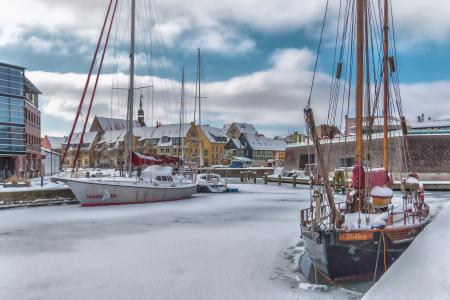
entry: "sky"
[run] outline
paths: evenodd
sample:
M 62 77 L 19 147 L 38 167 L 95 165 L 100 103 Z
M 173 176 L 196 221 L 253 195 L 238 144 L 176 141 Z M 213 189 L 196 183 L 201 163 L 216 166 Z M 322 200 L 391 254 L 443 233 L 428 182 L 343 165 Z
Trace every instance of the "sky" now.
M 305 130 L 302 112 L 308 98 L 326 0 L 222 0 L 190 0 L 136 0 L 138 9 L 137 24 L 136 85 L 143 88 L 136 91 L 136 98 L 142 97 L 147 124 L 179 122 L 181 68 L 186 67 L 186 122 L 193 121 L 197 48 L 201 48 L 202 99 L 202 123 L 220 127 L 233 121 L 254 123 L 260 132 L 268 136 L 285 135 L 292 132 Z M 0 0 L 3 4 L 0 13 L 0 61 L 25 67 L 27 75 L 41 91 L 42 135 L 67 135 L 74 120 L 109 0 Z M 435 119 L 450 118 L 450 111 L 446 104 L 450 97 L 450 18 L 450 2 L 443 0 L 413 1 L 406 0 L 392 0 L 397 45 L 398 67 L 404 112 L 411 123 L 420 112 Z M 129 16 L 130 0 L 119 0 L 118 7 L 93 108 L 93 115 L 125 117 L 126 93 L 122 89 L 127 87 Z M 332 69 L 335 35 L 340 3 L 345 4 L 347 0 L 330 0 L 312 103 L 319 122 L 326 118 Z

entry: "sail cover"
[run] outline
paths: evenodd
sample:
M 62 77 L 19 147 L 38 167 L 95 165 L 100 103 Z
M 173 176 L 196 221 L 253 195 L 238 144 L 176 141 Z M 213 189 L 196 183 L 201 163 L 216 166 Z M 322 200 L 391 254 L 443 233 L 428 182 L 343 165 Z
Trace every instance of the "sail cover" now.
M 134 152 L 132 152 L 132 164 L 135 166 L 140 166 L 147 165 L 145 166 L 158 165 L 162 165 L 175 163 L 179 162 L 179 159 L 175 157 L 158 155 L 154 155 L 148 156 Z

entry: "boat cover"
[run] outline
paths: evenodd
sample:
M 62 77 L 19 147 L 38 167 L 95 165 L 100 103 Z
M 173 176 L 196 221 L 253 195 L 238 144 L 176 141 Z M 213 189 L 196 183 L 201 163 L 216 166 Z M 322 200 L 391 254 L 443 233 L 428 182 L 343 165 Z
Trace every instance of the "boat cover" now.
M 135 166 L 141 166 L 162 165 L 175 163 L 179 162 L 179 159 L 175 157 L 158 155 L 154 155 L 148 156 L 134 152 L 132 152 L 132 164 Z

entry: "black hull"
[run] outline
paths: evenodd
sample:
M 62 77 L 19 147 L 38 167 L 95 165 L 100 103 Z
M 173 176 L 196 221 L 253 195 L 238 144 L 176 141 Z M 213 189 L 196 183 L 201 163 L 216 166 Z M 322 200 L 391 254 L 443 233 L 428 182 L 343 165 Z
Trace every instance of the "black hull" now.
M 408 247 L 417 234 L 423 229 L 424 225 L 420 225 L 413 228 L 402 229 L 398 232 L 384 233 L 384 241 L 380 231 L 371 231 L 372 238 L 365 240 L 340 240 L 340 234 L 347 231 L 342 231 L 336 230 L 328 232 L 321 230 L 314 233 L 304 230 L 302 233 L 308 256 L 311 262 L 312 272 L 304 275 L 311 277 L 312 273 L 332 282 L 353 281 L 372 279 L 375 275 L 378 277 L 384 273 L 401 255 Z

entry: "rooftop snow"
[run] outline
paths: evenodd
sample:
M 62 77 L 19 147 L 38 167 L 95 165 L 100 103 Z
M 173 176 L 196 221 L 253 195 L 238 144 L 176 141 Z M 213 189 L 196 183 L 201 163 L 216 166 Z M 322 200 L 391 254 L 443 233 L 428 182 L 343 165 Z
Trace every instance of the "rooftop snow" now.
M 287 144 L 284 140 L 278 140 L 267 138 L 262 136 L 250 135 L 244 134 L 244 135 L 250 146 L 253 150 L 262 150 L 281 151 L 285 151 Z

